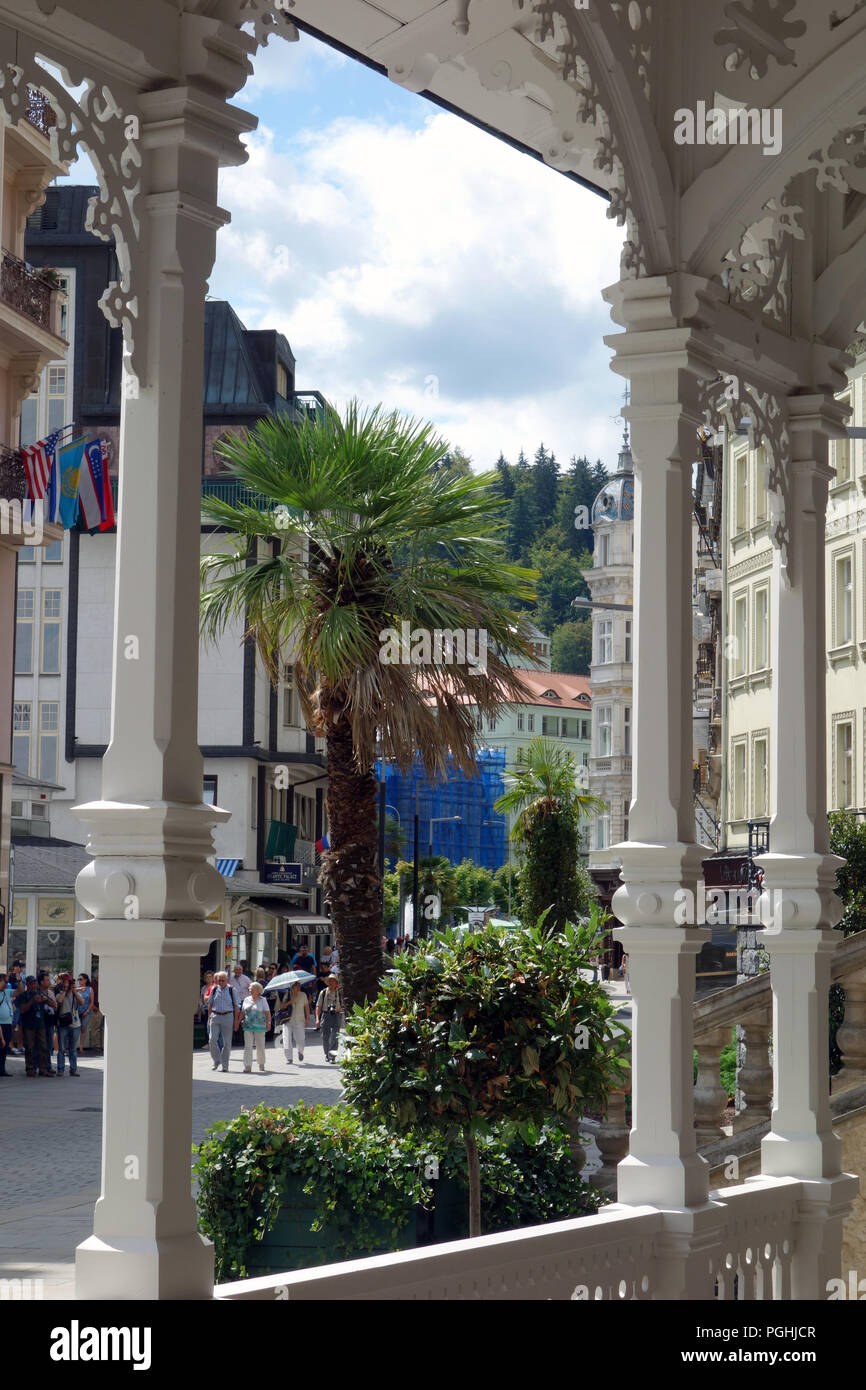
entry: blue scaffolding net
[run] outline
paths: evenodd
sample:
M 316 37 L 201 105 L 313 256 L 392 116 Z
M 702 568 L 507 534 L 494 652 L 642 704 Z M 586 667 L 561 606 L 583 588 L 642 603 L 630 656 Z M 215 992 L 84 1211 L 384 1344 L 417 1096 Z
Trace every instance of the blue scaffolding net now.
M 405 775 L 389 764 L 385 772 L 386 801 L 389 815 L 396 811 L 405 839 L 404 858 L 412 859 L 413 821 L 416 810 L 419 817 L 419 849 L 421 858 L 429 853 L 431 826 L 433 854 L 444 857 L 456 865 L 466 858 L 494 872 L 506 863 L 506 817 L 494 810 L 494 803 L 505 791 L 505 749 L 483 748 L 477 751 L 478 774 L 468 778 L 449 760 L 447 775 L 439 779 L 429 779 L 419 760 Z M 381 781 L 382 763 L 376 762 L 376 777 Z

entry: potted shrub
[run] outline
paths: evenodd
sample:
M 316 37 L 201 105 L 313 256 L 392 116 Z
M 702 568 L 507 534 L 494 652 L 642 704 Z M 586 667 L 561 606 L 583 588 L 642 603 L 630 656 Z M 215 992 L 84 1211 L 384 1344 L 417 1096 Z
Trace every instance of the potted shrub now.
M 589 929 L 567 924 L 563 932 L 549 935 L 539 927 L 506 933 L 492 926 L 471 934 L 448 931 L 429 941 L 427 954 L 401 955 L 374 1003 L 355 1010 L 347 1029 L 349 1048 L 342 1070 L 346 1097 L 370 1122 L 382 1122 L 399 1132 L 427 1134 L 445 1149 L 461 1138 L 466 1153 L 470 1234 L 481 1234 L 480 1141 L 496 1124 L 511 1122 L 529 1145 L 537 1142 L 544 1123 L 590 1108 L 603 1110 L 608 1092 L 626 1069 L 629 1035 L 615 1025 L 613 1008 L 600 986 L 585 979 L 579 969 L 589 968 L 592 939 Z

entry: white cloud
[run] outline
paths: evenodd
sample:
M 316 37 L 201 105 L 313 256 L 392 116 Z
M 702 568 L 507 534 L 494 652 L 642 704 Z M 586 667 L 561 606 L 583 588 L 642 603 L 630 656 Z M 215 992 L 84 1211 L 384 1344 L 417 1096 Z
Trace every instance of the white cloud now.
M 232 211 L 233 224 L 220 233 L 212 290 L 229 298 L 250 327 L 274 327 L 286 333 L 299 362 L 298 386 L 317 387 L 338 404 L 353 394 L 428 416 L 485 467 L 502 448 L 513 459 L 522 445 L 529 452 L 543 439 L 564 460 L 576 449 L 613 463 L 620 433 L 612 421 L 622 392 L 601 339 L 612 327 L 599 290 L 617 278 L 621 234 L 606 217 L 604 200 L 451 115 L 435 112 L 417 129 L 370 119 L 338 119 L 315 131 L 293 132 L 287 142 L 265 126 L 249 140 L 250 163 L 222 174 L 221 202 Z

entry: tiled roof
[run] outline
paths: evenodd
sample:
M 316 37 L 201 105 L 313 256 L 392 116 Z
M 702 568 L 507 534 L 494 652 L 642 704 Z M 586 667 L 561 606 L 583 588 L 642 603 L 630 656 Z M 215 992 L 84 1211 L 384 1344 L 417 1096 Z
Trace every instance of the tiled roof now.
M 513 673 L 528 691 L 523 700 L 508 703 L 548 707 L 570 712 L 591 710 L 590 681 L 588 676 L 565 675 L 542 670 L 522 668 L 512 668 Z M 459 695 L 459 703 L 472 704 L 471 698 L 467 695 Z M 432 703 L 434 698 L 428 691 L 428 697 Z M 546 692 L 555 692 L 552 696 Z
M 13 839 L 14 857 L 14 891 L 45 888 L 73 890 L 78 873 L 90 862 L 91 857 L 83 846 L 70 842 L 38 837 L 17 838 Z

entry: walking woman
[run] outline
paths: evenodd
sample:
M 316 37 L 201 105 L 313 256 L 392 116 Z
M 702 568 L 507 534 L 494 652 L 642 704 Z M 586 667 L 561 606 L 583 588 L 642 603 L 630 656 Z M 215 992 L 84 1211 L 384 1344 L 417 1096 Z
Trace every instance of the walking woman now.
M 282 1026 L 282 1039 L 285 1061 L 290 1066 L 293 1061 L 293 1046 L 297 1045 L 299 1063 L 303 1063 L 306 1034 L 306 1029 L 309 1024 L 310 1010 L 308 997 L 301 989 L 300 984 L 294 983 L 286 1003 L 281 1002 L 284 1015 Z
M 251 982 L 249 994 L 242 1004 L 242 1021 L 244 1040 L 244 1072 L 250 1073 L 252 1069 L 253 1043 L 254 1044 L 260 1073 L 265 1071 L 266 1054 L 265 1049 L 267 1027 L 270 1021 L 270 1009 L 264 995 L 263 986 L 257 978 Z
M 7 1077 L 6 1062 L 11 1047 L 13 1032 L 12 1024 L 13 1020 L 12 991 L 7 985 L 7 977 L 5 973 L 0 972 L 0 1077 Z

